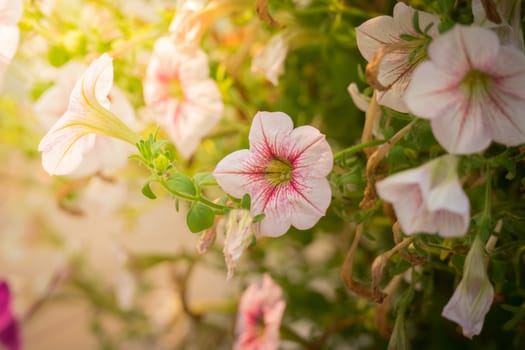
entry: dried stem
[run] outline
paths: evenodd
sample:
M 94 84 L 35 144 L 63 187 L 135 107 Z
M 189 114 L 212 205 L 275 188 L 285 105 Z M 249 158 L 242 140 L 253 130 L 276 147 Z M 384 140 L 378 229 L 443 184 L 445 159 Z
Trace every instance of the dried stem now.
M 387 295 L 382 304 L 376 305 L 374 312 L 374 321 L 377 328 L 379 332 L 383 337 L 387 339 L 390 337 L 392 329 L 390 322 L 388 318 L 388 312 L 391 307 L 391 303 L 392 295 L 399 285 L 403 277 L 403 274 L 398 274 L 392 278 L 392 279 L 384 289 L 385 294 Z
M 369 157 L 366 170 L 368 184 L 364 192 L 364 197 L 359 206 L 362 209 L 369 209 L 374 207 L 378 197 L 375 188 L 375 184 L 376 180 L 375 175 L 377 167 L 380 163 L 388 154 L 394 144 L 407 134 L 414 124 L 416 120 L 415 119 L 400 130 L 390 139 L 385 143 L 378 147 L 376 151 Z
M 409 254 L 404 249 L 400 249 L 399 252 L 400 256 L 406 261 L 412 265 L 415 266 L 424 264 L 427 260 L 427 258 L 422 256 Z M 400 225 L 398 221 L 396 221 L 392 227 L 392 230 L 395 243 L 397 244 L 401 242 L 400 231 Z

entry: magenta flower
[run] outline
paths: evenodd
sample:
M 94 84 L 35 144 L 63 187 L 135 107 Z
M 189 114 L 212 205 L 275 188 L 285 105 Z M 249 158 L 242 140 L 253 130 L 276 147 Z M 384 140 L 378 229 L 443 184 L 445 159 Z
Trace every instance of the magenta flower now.
M 156 42 L 154 52 L 148 66 L 144 83 L 144 98 L 147 106 L 154 111 L 156 120 L 166 131 L 182 156 L 188 158 L 195 152 L 201 140 L 218 122 L 222 116 L 223 106 L 221 94 L 215 81 L 209 78 L 208 58 L 201 49 L 190 49 L 176 45 L 168 38 L 161 38 Z
M 393 9 L 393 16 L 379 16 L 371 19 L 356 28 L 356 38 L 359 51 L 367 61 L 378 61 L 377 82 L 385 88 L 377 92 L 377 103 L 401 112 L 408 112 L 407 108 L 402 98 L 410 80 L 414 69 L 426 56 L 425 47 L 429 39 L 414 28 L 413 21 L 415 10 L 399 1 Z M 438 17 L 418 10 L 420 29 L 424 30 L 428 27 L 428 35 L 434 37 L 437 33 Z M 402 38 L 403 35 L 412 37 L 412 40 L 406 40 Z M 384 55 L 379 60 L 377 55 Z
M 430 120 L 433 133 L 437 140 L 449 153 L 468 154 L 479 152 L 487 148 L 492 140 L 508 146 L 515 146 L 525 142 L 525 120 L 522 116 L 522 112 L 525 108 L 525 55 L 513 46 L 501 46 L 496 34 L 489 30 L 480 27 L 456 25 L 453 29 L 434 40 L 427 50 L 430 60 L 420 64 L 414 72 L 412 80 L 406 92 L 405 101 L 411 112 L 422 118 Z
M 469 201 L 461 186 L 456 170 L 457 160 L 454 156 L 446 155 L 425 164 L 415 169 L 411 169 L 394 174 L 376 183 L 376 188 L 380 197 L 392 203 L 403 232 L 407 234 L 413 234 L 421 232 L 430 233 L 437 233 L 444 237 L 450 237 L 465 236 L 470 220 L 470 206 Z
M 265 217 L 260 223 L 258 235 L 276 237 L 285 234 L 291 225 L 299 229 L 312 228 L 325 213 L 331 200 L 331 190 L 326 177 L 333 167 L 333 155 L 324 135 L 311 126 L 303 126 L 293 129 L 293 122 L 289 116 L 281 112 L 258 112 L 253 120 L 249 135 L 250 149 L 240 150 L 228 155 L 218 163 L 214 173 L 215 178 L 224 191 L 233 196 L 240 198 L 247 193 L 251 195 L 251 211 L 253 216 L 264 213 Z
M 8 284 L 4 281 L 0 281 L 0 343 L 8 350 L 17 350 L 21 348 L 21 342 L 19 334 L 19 328 L 17 320 L 15 319 L 11 309 L 11 295 Z
M 236 325 L 236 339 L 233 350 L 278 350 L 280 341 L 280 335 L 279 331 L 282 317 L 285 309 L 285 302 L 283 299 L 281 288 L 276 284 L 268 274 L 265 274 L 262 279 L 257 282 L 250 285 L 244 292 L 240 301 Z

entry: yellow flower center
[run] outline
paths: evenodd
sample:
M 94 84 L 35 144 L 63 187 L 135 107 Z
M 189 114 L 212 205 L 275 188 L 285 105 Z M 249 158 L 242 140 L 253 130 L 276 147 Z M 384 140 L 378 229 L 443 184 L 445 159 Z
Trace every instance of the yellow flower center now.
M 465 74 L 460 84 L 461 88 L 470 95 L 473 94 L 483 93 L 487 92 L 487 91 L 492 80 L 492 77 L 488 74 L 478 70 L 474 69 Z
M 176 99 L 183 99 L 184 97 L 184 92 L 181 85 L 180 81 L 177 79 L 172 79 L 168 84 L 168 95 Z
M 292 179 L 293 168 L 291 162 L 286 159 L 278 157 L 275 157 L 269 161 L 265 169 L 265 177 L 272 185 L 277 186 L 284 185 L 290 183 Z

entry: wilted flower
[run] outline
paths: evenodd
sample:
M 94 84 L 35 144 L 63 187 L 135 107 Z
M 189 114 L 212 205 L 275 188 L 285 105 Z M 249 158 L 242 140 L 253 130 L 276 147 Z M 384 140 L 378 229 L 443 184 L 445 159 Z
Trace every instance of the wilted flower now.
M 442 316 L 457 323 L 462 327 L 464 335 L 469 338 L 480 333 L 484 322 L 485 316 L 489 310 L 493 301 L 494 295 L 494 289 L 487 275 L 483 259 L 483 245 L 480 238 L 476 237 L 464 263 L 463 276 L 453 295 L 443 310 Z
M 369 97 L 365 95 L 360 92 L 356 83 L 352 82 L 347 88 L 347 90 L 353 101 L 355 106 L 360 110 L 364 112 L 368 110 L 370 103 L 370 97 Z
M 408 112 L 407 108 L 402 99 L 415 67 L 426 58 L 425 48 L 430 38 L 436 35 L 439 18 L 431 14 L 419 11 L 418 14 L 420 31 L 427 30 L 425 36 L 413 27 L 415 10 L 399 1 L 394 7 L 393 16 L 381 16 L 370 19 L 355 29 L 358 48 L 363 56 L 374 68 L 371 84 L 378 89 L 377 96 L 378 103 L 401 112 Z
M 4 281 L 0 281 L 0 343 L 8 350 L 17 350 L 21 348 L 21 344 L 18 323 L 13 314 L 11 308 L 11 293 L 8 284 Z
M 74 174 L 81 165 L 85 169 L 96 169 L 99 164 L 113 164 L 115 154 L 112 154 L 114 138 L 122 140 L 134 145 L 138 140 L 138 136 L 120 119 L 109 111 L 110 102 L 108 97 L 113 81 L 113 72 L 112 59 L 109 55 L 105 54 L 92 63 L 76 84 L 71 93 L 67 110 L 53 126 L 41 141 L 38 148 L 42 153 L 42 165 L 47 172 L 52 175 L 61 175 Z M 94 147 L 105 150 L 99 154 L 90 153 Z M 99 137 L 101 135 L 109 137 Z
M 468 198 L 462 188 L 456 171 L 457 159 L 449 154 L 429 162 L 417 168 L 399 172 L 376 183 L 376 188 L 380 197 L 392 203 L 397 217 L 404 233 L 411 234 L 420 232 L 431 233 L 437 233 L 444 237 L 455 237 L 465 235 L 469 226 L 470 216 L 470 207 Z
M 36 102 L 34 106 L 35 113 L 43 127 L 48 130 L 68 111 L 69 97 L 77 82 L 87 68 L 83 64 L 72 61 L 62 67 L 58 72 L 55 84 L 44 92 Z M 102 135 L 91 135 L 95 140 L 91 146 L 84 149 L 82 161 L 78 164 L 76 168 L 67 173 L 68 175 L 83 176 L 92 174 L 99 171 L 104 172 L 110 172 L 126 164 L 128 157 L 132 152 L 134 148 L 128 144 L 116 139 Z M 133 128 L 136 123 L 136 119 L 134 111 L 125 94 L 114 85 L 109 93 L 110 107 L 110 111 L 112 112 L 127 125 Z
M 260 223 L 258 234 L 275 237 L 285 234 L 291 225 L 299 229 L 310 229 L 325 214 L 331 199 L 331 190 L 326 177 L 333 167 L 333 155 L 324 135 L 312 126 L 303 126 L 293 129 L 293 122 L 289 116 L 281 112 L 258 112 L 253 120 L 249 135 L 250 149 L 240 150 L 228 155 L 217 164 L 214 175 L 222 189 L 233 196 L 240 198 L 247 193 L 251 195 L 251 212 L 254 217 L 264 212 L 265 216 Z
M 279 348 L 280 338 L 279 330 L 283 313 L 286 305 L 282 295 L 282 290 L 272 279 L 268 274 L 265 274 L 262 279 L 257 282 L 250 285 L 244 292 L 240 300 L 236 324 L 236 339 L 233 350 L 276 350 Z
M 0 2 L 0 36 L 1 40 L 0 47 L 0 80 L 7 66 L 11 61 L 15 53 L 18 46 L 19 36 L 18 22 L 22 16 L 23 8 L 23 0 L 5 0 Z
M 251 215 L 249 210 L 245 209 L 233 209 L 228 213 L 224 227 L 226 238 L 225 238 L 223 251 L 228 269 L 227 279 L 230 279 L 233 275 L 237 263 L 244 251 L 252 242 L 254 235 L 252 224 L 253 224 L 253 218 Z
M 288 51 L 287 37 L 286 32 L 281 32 L 281 33 L 274 35 L 270 40 L 265 47 L 258 51 L 253 59 L 251 67 L 251 71 L 261 73 L 274 85 L 277 86 L 279 77 L 284 71 L 284 64 Z
M 514 47 L 500 45 L 498 37 L 492 31 L 480 27 L 456 25 L 453 29 L 434 40 L 428 50 L 430 60 L 422 63 L 416 69 L 405 96 L 406 104 L 414 114 L 426 119 L 430 119 L 433 133 L 438 141 L 449 153 L 466 154 L 479 152 L 487 148 L 492 140 L 508 146 L 518 145 L 525 142 L 525 120 L 522 116 L 522 112 L 525 108 L 525 55 Z
M 479 0 L 472 0 L 472 9 L 474 20 L 474 24 L 482 26 L 495 31 L 498 35 L 502 44 L 510 44 L 523 51 L 525 48 L 521 23 L 521 0 L 491 0 L 487 1 Z M 485 6 L 482 5 L 485 1 Z M 488 8 L 484 7 L 491 6 Z
M 223 106 L 221 94 L 215 81 L 209 78 L 208 58 L 201 49 L 188 49 L 181 46 L 177 46 L 167 38 L 161 38 L 156 42 L 154 52 L 148 66 L 144 83 L 144 98 L 147 106 L 151 107 L 154 112 L 157 122 L 166 129 L 171 139 L 183 157 L 188 158 L 194 153 L 203 137 L 215 126 L 222 116 Z

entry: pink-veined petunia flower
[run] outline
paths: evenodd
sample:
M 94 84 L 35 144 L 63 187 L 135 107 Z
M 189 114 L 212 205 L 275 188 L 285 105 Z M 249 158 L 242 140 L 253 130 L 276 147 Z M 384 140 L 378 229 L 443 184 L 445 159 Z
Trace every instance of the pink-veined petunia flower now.
M 419 33 L 413 25 L 415 10 L 399 1 L 395 6 L 393 12 L 393 17 L 387 16 L 379 16 L 371 19 L 356 28 L 356 37 L 358 49 L 366 60 L 378 62 L 377 83 L 383 87 L 377 93 L 377 100 L 379 104 L 401 112 L 407 112 L 408 110 L 402 98 L 412 75 L 414 69 L 426 56 L 425 47 L 429 40 L 437 34 L 437 27 L 439 23 L 439 17 L 418 10 L 419 26 L 422 31 L 427 30 L 426 35 Z M 412 40 L 407 40 L 409 35 Z
M 280 327 L 281 321 L 286 305 L 283 299 L 282 290 L 272 279 L 267 273 L 259 281 L 252 284 L 245 290 L 241 297 L 237 316 L 236 327 L 236 339 L 233 350 L 278 350 L 280 341 Z
M 498 35 L 502 44 L 511 44 L 523 52 L 525 48 L 521 23 L 521 0 L 495 0 L 493 3 L 495 4 L 495 8 L 490 8 L 491 13 L 487 14 L 486 10 L 482 3 L 482 0 L 472 0 L 472 11 L 474 19 L 474 24 L 494 30 Z
M 525 108 L 525 55 L 514 47 L 500 45 L 498 37 L 492 31 L 479 27 L 457 25 L 452 29 L 433 41 L 428 50 L 430 60 L 422 63 L 416 69 L 405 96 L 405 101 L 412 112 L 422 118 L 430 120 L 433 133 L 437 140 L 449 153 L 462 154 L 469 154 L 482 151 L 488 147 L 492 140 L 508 146 L 518 145 L 525 142 L 525 120 L 522 116 L 522 112 Z
M 280 32 L 272 37 L 264 48 L 260 49 L 256 54 L 253 59 L 250 71 L 264 74 L 267 80 L 271 82 L 274 86 L 278 86 L 278 78 L 284 71 L 284 64 L 289 48 L 287 36 L 286 32 Z
M 243 253 L 252 242 L 254 235 L 253 222 L 253 218 L 248 209 L 233 209 L 228 214 L 224 226 L 224 231 L 226 235 L 223 251 L 228 270 L 227 279 L 228 280 L 232 277 L 236 266 Z
M 42 166 L 50 175 L 84 175 L 95 172 L 102 167 L 115 165 L 116 158 L 120 158 L 122 146 L 122 141 L 135 145 L 139 138 L 126 124 L 126 123 L 110 111 L 110 102 L 108 96 L 112 87 L 113 79 L 113 72 L 112 59 L 109 55 L 105 54 L 92 63 L 76 83 L 71 93 L 66 111 L 51 128 L 41 141 L 38 148 L 42 153 Z
M 193 154 L 199 145 L 201 140 L 218 122 L 222 115 L 224 106 L 222 100 L 221 94 L 215 81 L 209 78 L 208 58 L 204 52 L 198 48 L 190 49 L 176 45 L 168 38 L 161 38 L 156 42 L 154 52 L 148 66 L 144 83 L 144 98 L 147 106 L 154 111 L 156 120 L 166 131 L 182 156 L 188 158 Z
M 312 228 L 325 213 L 331 200 L 331 190 L 326 177 L 333 167 L 333 155 L 325 136 L 312 126 L 303 126 L 293 129 L 293 122 L 289 116 L 281 112 L 258 112 L 254 117 L 249 135 L 250 149 L 236 151 L 227 156 L 218 163 L 213 174 L 221 188 L 231 195 L 240 198 L 247 193 L 251 195 L 251 211 L 253 216 L 264 213 L 265 217 L 258 224 L 257 235 L 276 237 L 285 234 L 291 225 L 299 229 Z
M 11 307 L 11 293 L 8 285 L 3 279 L 0 283 L 0 343 L 8 350 L 19 350 L 21 347 L 21 342 L 18 322 L 14 316 Z
M 468 198 L 462 188 L 456 171 L 457 165 L 457 158 L 451 155 L 446 155 L 429 162 L 417 168 L 403 171 L 390 176 L 376 183 L 376 188 L 380 197 L 392 203 L 398 220 L 404 233 L 413 234 L 422 232 L 427 233 L 437 233 L 444 237 L 455 237 L 464 236 L 467 232 L 470 220 L 470 206 Z
M 18 24 L 23 12 L 23 0 L 0 0 L 0 36 L 1 40 L 0 45 L 0 79 L 1 79 L 7 67 L 15 54 L 18 45 L 20 32 L 19 34 Z
M 469 338 L 480 333 L 482 329 L 485 317 L 492 304 L 494 296 L 494 289 L 487 275 L 483 257 L 483 245 L 480 238 L 476 237 L 464 263 L 463 276 L 454 293 L 442 312 L 442 316 L 459 324 L 462 328 L 464 336 Z

